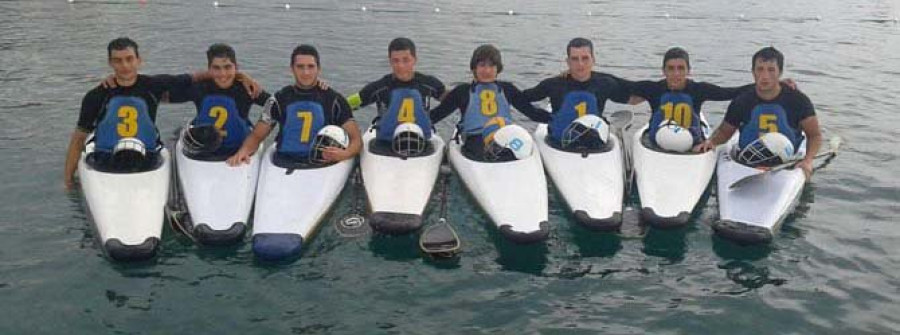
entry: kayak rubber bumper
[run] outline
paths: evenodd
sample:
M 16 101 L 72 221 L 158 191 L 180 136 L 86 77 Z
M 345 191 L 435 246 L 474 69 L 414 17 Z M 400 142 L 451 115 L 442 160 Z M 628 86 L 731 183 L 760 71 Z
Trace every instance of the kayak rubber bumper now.
M 646 207 L 641 209 L 641 216 L 642 220 L 652 227 L 657 228 L 665 229 L 682 227 L 686 225 L 690 219 L 691 213 L 683 211 L 672 217 L 665 217 L 657 215 L 653 209 L 648 207 Z
M 503 237 L 512 242 L 519 244 L 528 244 L 540 242 L 546 240 L 549 235 L 549 223 L 546 221 L 542 221 L 539 225 L 540 229 L 529 232 L 524 232 L 514 231 L 511 225 L 505 224 L 500 226 L 500 231 Z
M 618 230 L 622 224 L 622 212 L 614 212 L 613 215 L 607 218 L 599 219 L 590 217 L 584 210 L 575 210 L 574 215 L 577 223 L 590 230 L 608 232 Z
M 368 217 L 372 228 L 377 232 L 392 235 L 401 235 L 411 233 L 418 230 L 422 227 L 423 221 L 422 216 L 420 215 L 404 213 L 384 212 L 374 212 Z
M 773 234 L 770 230 L 763 227 L 754 226 L 739 222 L 727 220 L 724 220 L 713 223 L 712 227 L 715 233 L 719 236 L 737 243 L 746 245 L 753 244 L 762 244 L 771 242 L 773 238 Z
M 225 230 L 218 230 L 210 228 L 207 224 L 203 223 L 197 224 L 193 229 L 192 233 L 196 240 L 203 245 L 216 246 L 233 244 L 243 239 L 247 229 L 246 223 L 240 222 L 235 222 L 231 227 Z
M 134 245 L 123 244 L 118 238 L 109 238 L 104 244 L 104 248 L 109 256 L 111 258 L 116 261 L 128 262 L 135 261 L 143 261 L 153 258 L 156 254 L 158 249 L 159 241 L 158 237 L 148 237 L 142 243 Z
M 252 249 L 255 255 L 260 259 L 270 261 L 282 260 L 296 257 L 300 255 L 303 239 L 299 234 L 283 233 L 261 233 L 253 236 L 252 243 Z

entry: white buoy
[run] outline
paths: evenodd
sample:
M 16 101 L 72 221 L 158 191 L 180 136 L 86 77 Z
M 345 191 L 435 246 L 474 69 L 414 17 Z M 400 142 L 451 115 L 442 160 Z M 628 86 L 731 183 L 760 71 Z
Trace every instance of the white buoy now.
M 506 13 L 509 15 L 515 15 L 515 12 L 512 10 L 510 10 Z
M 68 3 L 73 3 L 76 1 L 74 0 L 67 0 Z
M 896 25 L 899 21 L 900 23 L 900 18 L 896 17 L 894 17 L 893 20 L 893 21 Z
M 284 5 L 284 8 L 289 10 L 291 8 L 290 4 L 285 3 L 287 4 Z
M 218 1 L 214 1 L 213 4 L 214 7 L 219 7 L 219 3 Z
M 592 11 L 588 11 L 587 14 L 587 16 L 592 16 Z
M 361 8 L 361 12 L 362 10 L 363 12 L 367 11 L 367 10 L 366 6 L 362 6 Z
M 440 8 L 436 7 L 434 9 L 435 14 L 436 13 L 440 13 Z
M 745 15 L 742 13 L 738 15 L 738 19 L 743 20 L 745 19 Z
M 669 13 L 665 13 L 664 16 L 667 20 L 668 19 L 672 17 L 671 16 Z
M 815 18 L 816 21 L 821 21 L 822 19 L 822 17 L 820 15 L 816 15 Z

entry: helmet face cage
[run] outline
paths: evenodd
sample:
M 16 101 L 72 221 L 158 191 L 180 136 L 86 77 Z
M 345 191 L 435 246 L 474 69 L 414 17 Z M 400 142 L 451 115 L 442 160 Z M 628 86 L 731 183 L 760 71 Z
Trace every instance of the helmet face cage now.
M 211 153 L 219 149 L 222 143 L 222 137 L 218 129 L 211 125 L 204 125 L 202 126 L 192 126 L 185 132 L 184 139 L 184 148 L 189 152 L 194 154 Z
M 494 141 L 491 141 L 485 145 L 484 150 L 484 156 L 486 160 L 491 161 L 503 161 L 510 160 L 515 157 L 511 149 L 501 145 Z
M 397 154 L 403 157 L 413 157 L 421 155 L 425 151 L 426 145 L 425 139 L 419 134 L 413 131 L 402 131 L 393 137 L 392 144 L 392 151 Z
M 119 141 L 114 150 L 112 157 L 112 163 L 114 168 L 121 171 L 133 171 L 138 169 L 143 165 L 146 158 L 146 152 L 144 144 L 139 140 L 135 138 L 124 138 Z
M 603 143 L 598 130 L 577 122 L 572 122 L 563 132 L 561 143 L 562 147 L 566 149 L 596 149 L 602 147 Z
M 769 149 L 762 140 L 762 138 L 758 138 L 739 151 L 737 157 L 738 161 L 746 165 L 753 166 L 774 166 L 783 163 L 782 159 L 777 155 L 770 151 Z
M 313 149 L 309 156 L 309 162 L 315 164 L 320 164 L 325 163 L 324 155 L 323 154 L 326 148 L 332 147 L 343 148 L 343 146 L 340 142 L 329 136 L 322 134 L 316 136 L 314 140 Z

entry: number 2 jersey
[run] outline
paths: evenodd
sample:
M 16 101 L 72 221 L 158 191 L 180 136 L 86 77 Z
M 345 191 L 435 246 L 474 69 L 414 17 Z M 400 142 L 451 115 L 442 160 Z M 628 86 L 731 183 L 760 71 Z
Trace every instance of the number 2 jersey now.
M 266 92 L 261 92 L 254 100 L 249 94 L 241 83 L 236 82 L 230 87 L 225 89 L 218 87 L 212 80 L 195 83 L 185 89 L 171 91 L 169 101 L 174 103 L 192 101 L 196 106 L 197 113 L 191 124 L 197 126 L 204 126 L 211 125 L 218 129 L 223 136 L 222 147 L 217 151 L 222 154 L 232 154 L 239 149 L 251 130 L 249 118 L 249 112 L 253 104 L 263 106 L 270 95 Z

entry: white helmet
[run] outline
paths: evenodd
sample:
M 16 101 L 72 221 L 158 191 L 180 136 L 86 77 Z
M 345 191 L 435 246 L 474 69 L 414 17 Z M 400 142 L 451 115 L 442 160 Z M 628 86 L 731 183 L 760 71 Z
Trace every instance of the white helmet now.
M 496 161 L 511 157 L 517 160 L 525 159 L 531 155 L 533 151 L 533 141 L 527 130 L 517 125 L 508 125 L 501 128 L 495 132 L 492 141 L 489 142 L 485 148 L 485 155 L 488 160 Z
M 333 125 L 327 125 L 318 132 L 314 140 L 312 148 L 313 150 L 309 157 L 311 162 L 316 163 L 323 163 L 324 161 L 322 154 L 325 148 L 331 147 L 346 148 L 349 144 L 349 138 L 345 131 L 340 127 Z
M 120 170 L 134 170 L 140 168 L 146 160 L 147 156 L 145 145 L 140 139 L 133 137 L 127 137 L 119 140 L 113 150 L 112 160 L 115 167 Z
M 392 148 L 393 152 L 403 157 L 415 157 L 421 155 L 426 149 L 427 143 L 422 130 L 416 123 L 403 123 L 395 128 L 392 141 Z
M 692 149 L 694 142 L 694 136 L 689 130 L 670 120 L 665 120 L 660 125 L 655 136 L 655 141 L 658 146 L 664 150 L 676 152 L 686 152 Z
M 596 115 L 589 114 L 580 117 L 573 121 L 563 132 L 561 140 L 561 144 L 564 149 L 578 150 L 579 149 L 598 149 L 604 146 L 608 142 L 610 130 L 606 121 Z
M 770 132 L 764 134 L 749 144 L 740 151 L 738 155 L 738 160 L 747 165 L 756 166 L 760 165 L 769 166 L 777 165 L 786 162 L 792 158 L 795 153 L 793 145 L 789 139 L 783 134 L 776 132 Z

